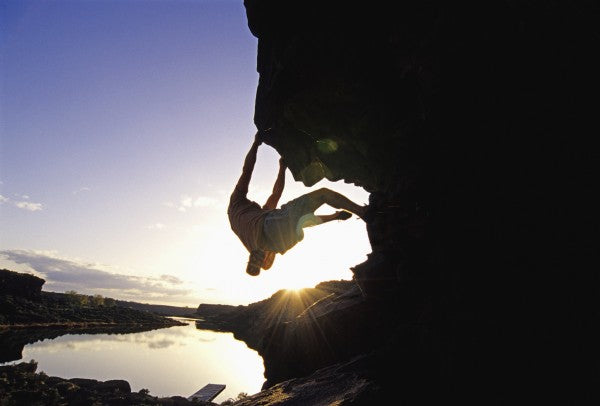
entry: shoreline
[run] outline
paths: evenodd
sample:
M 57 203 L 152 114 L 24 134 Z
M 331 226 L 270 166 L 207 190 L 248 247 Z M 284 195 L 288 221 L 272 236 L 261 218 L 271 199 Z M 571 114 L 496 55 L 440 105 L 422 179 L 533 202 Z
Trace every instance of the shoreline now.
M 173 323 L 148 323 L 132 322 L 128 323 L 116 322 L 54 322 L 42 323 L 20 324 L 0 324 L 0 330 L 9 330 L 13 329 L 18 330 L 24 329 L 53 328 L 64 328 L 68 329 L 73 328 L 102 327 L 118 327 L 125 326 L 130 327 L 134 326 L 145 327 L 154 327 L 165 326 L 163 327 L 182 326 L 186 324 L 173 319 Z

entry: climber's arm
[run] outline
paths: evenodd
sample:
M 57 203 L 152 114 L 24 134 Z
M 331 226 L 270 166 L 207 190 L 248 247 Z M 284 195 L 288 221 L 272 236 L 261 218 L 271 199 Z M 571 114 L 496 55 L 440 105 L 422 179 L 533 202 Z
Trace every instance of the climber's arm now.
M 258 148 L 262 142 L 259 132 L 257 132 L 253 143 L 249 151 L 246 156 L 243 167 L 241 175 L 236 185 L 236 189 L 244 193 L 247 193 L 252 174 L 256 161 Z
M 263 205 L 263 209 L 267 209 L 269 210 L 276 209 L 278 203 L 283 191 L 285 184 L 285 175 L 286 167 L 283 161 L 283 158 L 280 158 L 279 163 L 279 170 L 276 181 L 273 187 L 272 193 L 265 204 Z

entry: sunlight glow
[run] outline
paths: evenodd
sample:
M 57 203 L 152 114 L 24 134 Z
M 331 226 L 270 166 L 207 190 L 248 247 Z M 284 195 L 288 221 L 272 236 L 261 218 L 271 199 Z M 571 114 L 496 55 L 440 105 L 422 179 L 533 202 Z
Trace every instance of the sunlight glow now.
M 202 303 L 235 304 L 247 304 L 265 299 L 281 289 L 295 290 L 313 287 L 321 282 L 331 280 L 350 280 L 353 275 L 350 268 L 366 260 L 366 256 L 371 250 L 365 223 L 355 215 L 344 221 L 336 221 L 304 229 L 304 239 L 283 255 L 277 254 L 272 267 L 267 270 L 262 270 L 259 276 L 253 277 L 246 274 L 245 269 L 248 259 L 248 253 L 230 227 L 226 213 L 226 199 L 222 199 L 221 206 L 208 213 L 200 211 L 185 214 L 192 217 L 187 233 L 174 233 L 161 249 L 161 261 L 155 264 L 157 273 L 169 267 L 181 279 L 192 281 L 197 296 L 202 298 Z M 276 174 L 278 154 L 268 146 L 260 150 L 248 198 L 259 203 L 266 201 Z M 324 180 L 309 188 L 294 180 L 288 170 L 284 192 L 279 205 L 320 187 L 327 187 L 343 194 L 358 204 L 367 204 L 369 194 L 361 188 L 341 182 L 331 182 Z M 326 205 L 319 208 L 315 214 L 330 214 L 336 210 Z

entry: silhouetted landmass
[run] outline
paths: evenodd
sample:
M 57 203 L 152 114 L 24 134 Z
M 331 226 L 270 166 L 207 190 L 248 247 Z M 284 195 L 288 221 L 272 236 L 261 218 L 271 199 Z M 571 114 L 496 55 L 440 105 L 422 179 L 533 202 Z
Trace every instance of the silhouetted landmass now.
M 127 310 L 121 311 L 112 308 L 117 306 L 127 309 L 136 310 L 163 316 L 186 317 L 194 317 L 195 309 L 187 307 L 150 304 L 119 300 L 98 295 L 84 295 L 73 291 L 65 293 L 48 292 L 42 291 L 44 280 L 36 276 L 24 273 L 19 273 L 4 269 L 0 269 L 0 302 L 3 306 L 0 310 L 0 325 L 7 324 L 56 323 L 81 322 L 128 322 L 133 320 L 134 316 L 140 314 Z M 144 322 L 164 319 L 145 315 L 139 320 Z
M 309 307 L 322 300 L 342 294 L 357 286 L 353 281 L 333 281 L 321 282 L 313 288 L 307 288 L 299 291 L 293 290 L 279 290 L 269 298 L 247 305 L 236 306 L 213 304 L 200 304 L 195 314 L 201 319 L 196 321 L 196 326 L 201 329 L 232 332 L 236 338 L 244 341 L 252 348 L 259 350 L 266 331 L 275 325 L 289 322 L 301 314 Z
M 115 304 L 104 304 L 108 299 L 91 296 L 74 294 L 66 294 L 50 292 L 42 292 L 37 299 L 33 300 L 18 296 L 0 295 L 0 325 L 7 327 L 57 326 L 70 327 L 79 325 L 83 326 L 93 324 L 147 324 L 168 326 L 181 324 L 174 320 L 148 311 L 138 310 L 127 307 L 120 307 Z
M 21 359 L 23 346 L 47 338 L 53 338 L 69 333 L 89 334 L 100 333 L 125 333 L 145 331 L 186 324 L 179 321 L 149 311 L 117 306 L 115 300 L 97 295 L 82 295 L 75 292 L 65 293 L 45 292 L 41 290 L 44 280 L 28 274 L 18 273 L 3 269 L 0 273 L 0 335 L 0 363 Z
M 23 362 L 15 365 L 0 366 L 0 399 L 3 405 L 42 405 L 46 406 L 61 405 L 120 405 L 124 406 L 141 405 L 183 406 L 188 405 L 217 405 L 211 402 L 188 401 L 185 397 L 177 396 L 159 398 L 151 395 L 147 390 L 143 389 L 138 392 L 132 392 L 129 382 L 122 380 L 114 380 L 100 381 L 80 378 L 64 379 L 59 377 L 49 376 L 42 372 L 36 372 L 37 364 L 33 361 L 27 363 Z
M 181 325 L 181 323 L 148 311 L 137 310 L 129 307 L 118 307 L 115 300 L 111 298 L 105 298 L 99 295 L 83 295 L 75 292 L 65 293 L 45 292 L 40 290 L 45 281 L 32 275 L 13 272 L 5 269 L 0 271 L 0 275 L 3 281 L 10 280 L 10 284 L 4 285 L 0 297 L 0 325 L 13 328 L 20 327 L 43 326 L 61 326 L 65 327 L 109 324 L 139 324 L 161 326 Z
M 43 284 L 46 282 L 41 278 L 28 274 L 13 272 L 6 269 L 0 269 L 0 295 L 10 295 L 28 298 L 35 298 L 40 296 Z
M 382 342 L 381 331 L 385 331 L 386 313 L 369 315 L 368 319 L 360 308 L 356 307 L 364 302 L 364 295 L 355 281 L 340 280 L 322 282 L 314 287 L 300 290 L 280 290 L 267 299 L 244 306 L 200 304 L 196 314 L 201 318 L 196 321 L 196 328 L 232 332 L 235 338 L 244 341 L 249 347 L 258 351 L 264 361 L 266 381 L 262 388 L 267 389 L 275 383 L 281 382 L 283 377 L 308 375 L 319 368 L 325 367 L 338 357 L 349 359 Z M 287 339 L 296 339 L 295 334 L 300 334 L 309 344 L 301 353 L 308 359 L 291 364 L 281 357 L 272 356 L 276 348 L 285 348 Z M 319 326 L 313 329 L 307 324 L 307 320 Z M 323 381 L 325 377 L 321 374 L 319 380 Z M 352 315 L 352 310 L 360 310 Z M 333 387 L 335 379 L 331 378 Z M 331 342 L 337 343 L 332 347 Z M 365 344 L 364 348 L 359 343 Z
M 195 317 L 196 309 L 194 308 L 178 306 L 162 305 L 143 303 L 135 302 L 131 301 L 115 300 L 115 305 L 118 306 L 137 310 L 146 311 L 165 316 L 182 317 L 188 317 L 192 318 Z

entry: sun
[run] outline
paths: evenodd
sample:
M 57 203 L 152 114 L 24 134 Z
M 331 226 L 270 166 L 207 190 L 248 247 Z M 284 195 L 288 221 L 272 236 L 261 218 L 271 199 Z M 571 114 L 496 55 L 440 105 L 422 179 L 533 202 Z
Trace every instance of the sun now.
M 310 288 L 314 286 L 309 286 L 308 284 L 300 282 L 296 283 L 293 283 L 292 285 L 282 288 L 289 292 L 293 292 L 298 293 L 308 288 Z
M 307 278 L 305 272 L 292 272 L 288 270 L 288 272 L 285 272 L 285 277 L 281 278 L 281 288 L 290 291 L 300 291 L 306 288 L 314 287 L 315 281 L 310 278 Z

